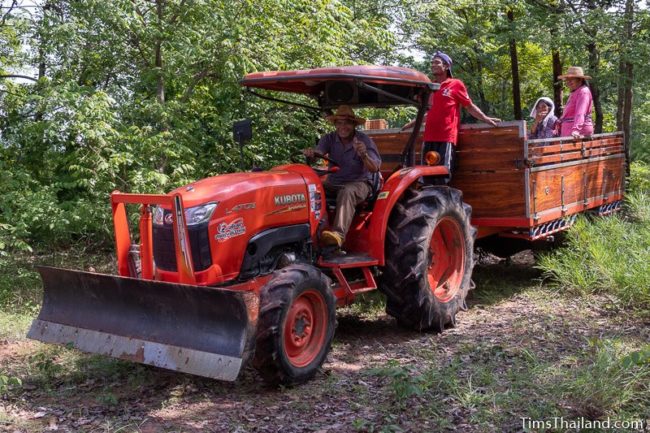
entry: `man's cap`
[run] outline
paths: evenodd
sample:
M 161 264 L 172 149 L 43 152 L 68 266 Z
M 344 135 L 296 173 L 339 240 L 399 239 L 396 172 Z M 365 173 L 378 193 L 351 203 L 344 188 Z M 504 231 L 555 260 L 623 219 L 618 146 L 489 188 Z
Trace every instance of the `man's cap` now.
M 452 65 L 453 63 L 451 57 L 445 53 L 440 51 L 436 51 L 433 56 L 433 58 L 437 58 L 436 57 L 440 58 L 443 62 L 449 66 L 449 68 L 447 72 L 449 77 L 453 77 L 452 72 Z

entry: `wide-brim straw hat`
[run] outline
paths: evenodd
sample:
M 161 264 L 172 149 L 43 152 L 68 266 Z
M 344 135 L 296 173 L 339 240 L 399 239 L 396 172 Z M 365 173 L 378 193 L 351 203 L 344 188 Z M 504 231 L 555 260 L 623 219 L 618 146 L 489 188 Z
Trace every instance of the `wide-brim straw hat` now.
M 326 116 L 326 120 L 333 123 L 340 119 L 347 120 L 351 120 L 357 125 L 361 125 L 366 123 L 366 119 L 356 116 L 353 111 L 351 107 L 347 105 L 340 105 L 334 114 Z
M 572 66 L 568 68 L 566 73 L 562 75 L 558 76 L 558 78 L 564 80 L 568 78 L 579 78 L 585 80 L 589 80 L 593 77 L 586 75 L 585 76 L 582 67 Z

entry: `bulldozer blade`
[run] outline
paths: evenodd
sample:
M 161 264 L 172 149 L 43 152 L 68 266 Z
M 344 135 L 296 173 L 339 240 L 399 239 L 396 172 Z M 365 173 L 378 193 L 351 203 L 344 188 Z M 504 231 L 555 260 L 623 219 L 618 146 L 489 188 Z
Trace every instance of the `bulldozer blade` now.
M 259 299 L 255 293 L 200 286 L 185 285 L 47 267 L 38 267 L 44 284 L 44 298 L 41 310 L 28 332 L 28 338 L 48 343 L 70 345 L 84 352 L 100 354 L 168 369 L 228 381 L 235 380 L 244 364 L 252 356 L 259 303 Z

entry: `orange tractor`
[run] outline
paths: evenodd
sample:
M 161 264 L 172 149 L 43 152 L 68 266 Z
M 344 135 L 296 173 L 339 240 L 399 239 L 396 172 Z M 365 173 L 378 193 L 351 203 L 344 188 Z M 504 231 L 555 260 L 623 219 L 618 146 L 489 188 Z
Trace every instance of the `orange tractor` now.
M 371 66 L 348 67 L 248 74 L 241 83 L 266 98 L 273 90 L 311 95 L 320 111 L 346 104 L 356 107 L 387 107 L 407 104 L 418 108 L 415 129 L 408 135 L 392 130 L 374 132 L 386 168 L 367 202 L 359 207 L 344 246 L 347 254 L 329 256 L 319 245 L 319 236 L 331 217 L 321 179 L 334 165 L 322 170 L 302 163 L 285 164 L 264 172 L 242 172 L 206 178 L 161 195 L 116 193 L 111 195 L 119 276 L 43 267 L 39 268 L 44 284 L 43 305 L 27 336 L 48 343 L 69 344 L 81 350 L 222 380 L 234 380 L 249 361 L 269 384 L 298 384 L 311 378 L 324 361 L 330 349 L 336 326 L 335 307 L 351 304 L 359 294 L 380 288 L 387 298 L 387 312 L 401 324 L 417 330 L 441 330 L 454 324 L 456 313 L 464 308 L 474 263 L 474 241 L 477 230 L 472 224 L 471 209 L 458 188 L 428 185 L 427 179 L 448 174 L 442 165 L 415 165 L 421 127 L 429 94 L 438 88 L 423 74 L 406 68 Z M 549 222 L 527 210 L 522 218 L 485 217 L 478 222 L 480 236 L 538 240 L 532 233 Z M 138 242 L 134 244 L 128 222 L 127 205 L 140 205 Z M 543 231 L 546 236 L 567 226 L 563 225 Z M 251 134 L 245 126 L 238 131 L 241 137 Z M 620 196 L 610 195 L 606 203 L 615 203 Z M 575 212 L 605 203 L 592 202 Z M 515 187 L 529 195 L 529 188 Z

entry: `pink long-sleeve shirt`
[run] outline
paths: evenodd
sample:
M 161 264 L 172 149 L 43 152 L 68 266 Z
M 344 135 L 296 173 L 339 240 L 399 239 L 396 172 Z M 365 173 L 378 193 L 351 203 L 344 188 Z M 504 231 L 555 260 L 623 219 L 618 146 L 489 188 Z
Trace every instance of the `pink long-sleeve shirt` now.
M 561 125 L 560 136 L 571 136 L 573 131 L 577 131 L 581 135 L 593 135 L 593 124 L 591 116 L 592 110 L 592 95 L 587 85 L 582 85 L 570 94 L 561 119 Z

